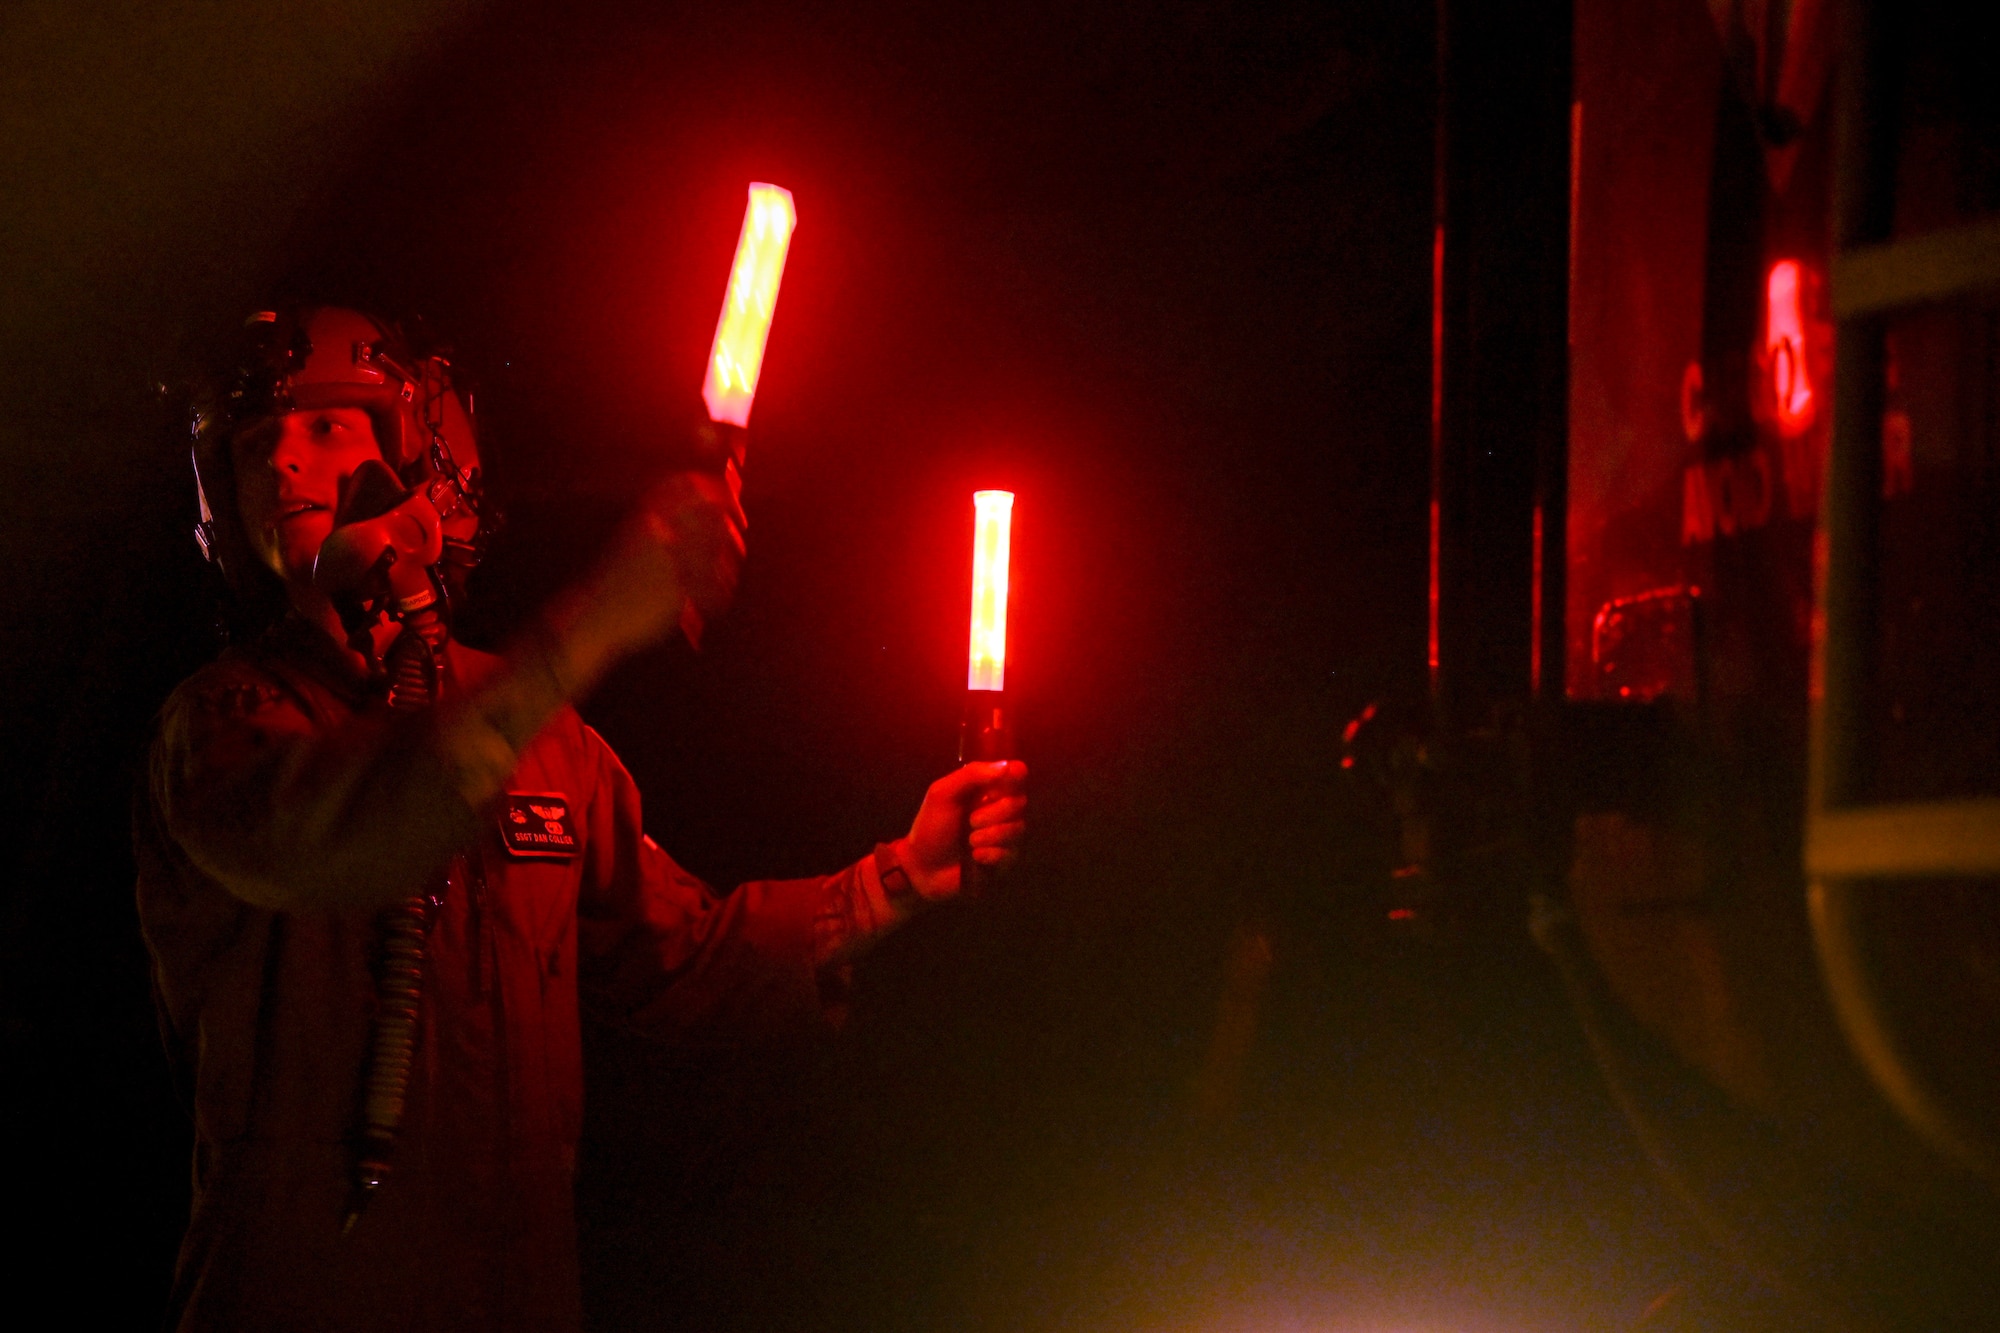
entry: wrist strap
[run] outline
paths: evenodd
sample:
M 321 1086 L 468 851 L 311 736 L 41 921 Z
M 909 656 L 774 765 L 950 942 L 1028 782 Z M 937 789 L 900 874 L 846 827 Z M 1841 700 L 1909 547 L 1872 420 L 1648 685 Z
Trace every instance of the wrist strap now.
M 873 857 L 878 876 L 890 905 L 898 909 L 914 906 L 922 899 L 891 843 L 881 843 L 875 848 Z

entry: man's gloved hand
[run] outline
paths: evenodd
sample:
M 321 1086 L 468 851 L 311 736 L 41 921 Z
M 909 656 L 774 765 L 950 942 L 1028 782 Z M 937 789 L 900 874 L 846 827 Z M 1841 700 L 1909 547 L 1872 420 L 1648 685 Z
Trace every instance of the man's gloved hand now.
M 968 846 L 977 864 L 1003 869 L 1018 862 L 1026 833 L 1026 765 L 1018 760 L 967 764 L 934 782 L 926 793 L 909 835 L 895 843 L 895 851 L 918 894 L 930 899 L 948 897 L 959 891 L 961 862 Z
M 691 604 L 704 620 L 711 620 L 727 608 L 735 593 L 746 546 L 747 519 L 740 504 L 733 468 L 727 475 L 703 470 L 674 473 L 651 489 L 615 535 L 595 578 L 589 616 L 596 634 L 621 651 L 632 651 L 652 643 L 680 623 L 684 604 Z

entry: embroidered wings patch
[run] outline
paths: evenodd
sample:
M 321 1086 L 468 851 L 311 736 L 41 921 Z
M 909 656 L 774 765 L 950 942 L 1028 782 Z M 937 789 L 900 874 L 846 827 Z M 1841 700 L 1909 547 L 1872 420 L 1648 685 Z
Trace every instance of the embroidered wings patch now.
M 509 854 L 518 857 L 569 860 L 580 854 L 580 844 L 566 796 L 562 793 L 510 792 L 505 795 L 499 822 L 502 841 Z

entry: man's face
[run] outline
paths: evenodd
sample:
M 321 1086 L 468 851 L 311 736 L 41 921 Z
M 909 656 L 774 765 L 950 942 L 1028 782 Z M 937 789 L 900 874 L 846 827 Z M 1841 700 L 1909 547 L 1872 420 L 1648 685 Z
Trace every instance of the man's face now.
M 260 560 L 292 586 L 308 585 L 320 546 L 334 528 L 334 513 L 342 484 L 364 461 L 382 459 L 369 415 L 360 408 L 333 407 L 288 413 L 261 421 L 239 433 L 231 444 L 239 512 L 248 541 Z

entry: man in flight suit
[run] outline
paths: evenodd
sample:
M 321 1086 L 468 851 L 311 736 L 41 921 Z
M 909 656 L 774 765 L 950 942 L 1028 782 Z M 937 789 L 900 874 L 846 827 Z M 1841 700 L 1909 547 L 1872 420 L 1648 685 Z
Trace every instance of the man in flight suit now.
M 680 472 L 646 496 L 589 577 L 558 595 L 498 657 L 450 641 L 443 616 L 477 548 L 479 477 L 470 416 L 445 363 L 366 315 L 325 308 L 256 316 L 244 362 L 198 410 L 195 447 L 205 546 L 238 590 L 283 592 L 283 617 L 182 684 L 163 708 L 137 828 L 139 904 L 171 1055 L 189 1085 L 196 1126 L 194 1205 L 175 1280 L 172 1315 L 180 1329 L 575 1329 L 580 1321 L 571 1189 L 581 1111 L 580 1011 L 666 1035 L 745 1040 L 818 1021 L 837 1000 L 853 946 L 958 889 L 961 859 L 1012 864 L 1026 828 L 1021 764 L 970 764 L 932 784 L 909 833 L 832 876 L 745 884 L 720 896 L 681 869 L 644 833 L 638 791 L 614 754 L 571 708 L 621 658 L 673 632 L 687 607 L 710 619 L 729 603 L 744 547 L 733 473 Z

